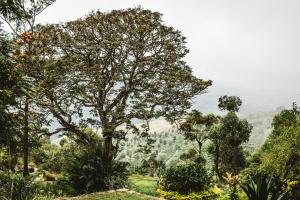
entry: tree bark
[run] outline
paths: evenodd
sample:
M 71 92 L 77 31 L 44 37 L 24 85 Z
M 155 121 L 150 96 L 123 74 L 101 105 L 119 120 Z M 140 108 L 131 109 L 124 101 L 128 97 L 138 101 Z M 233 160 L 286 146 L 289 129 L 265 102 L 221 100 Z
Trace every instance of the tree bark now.
M 104 133 L 103 136 L 104 140 L 103 149 L 103 159 L 104 159 L 109 162 L 113 160 L 114 156 L 114 148 L 112 142 L 112 138 L 110 134 L 106 133 Z
M 29 122 L 28 117 L 29 107 L 28 98 L 26 98 L 24 110 L 24 124 L 23 147 L 23 176 L 28 176 L 29 174 L 28 164 L 29 156 Z
M 220 173 L 219 170 L 219 158 L 220 154 L 219 145 L 217 144 L 215 144 L 215 167 L 216 173 L 220 180 L 223 180 L 223 178 Z
M 15 171 L 15 167 L 17 163 L 17 153 L 16 144 L 11 141 L 9 145 L 9 157 L 10 155 L 9 163 L 9 167 L 11 171 Z

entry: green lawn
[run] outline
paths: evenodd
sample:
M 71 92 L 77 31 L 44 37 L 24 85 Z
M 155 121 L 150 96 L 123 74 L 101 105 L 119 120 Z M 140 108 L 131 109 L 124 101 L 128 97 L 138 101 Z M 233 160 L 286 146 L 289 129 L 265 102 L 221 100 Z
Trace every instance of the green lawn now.
M 158 178 L 156 177 L 145 176 L 139 175 L 132 175 L 129 177 L 130 185 L 130 189 L 140 193 L 149 195 L 154 196 L 159 196 L 159 193 L 155 190 L 157 190 L 157 186 Z
M 70 200 L 152 200 L 156 199 L 143 194 L 134 193 L 124 192 L 98 192 L 100 193 L 96 193 L 85 195 L 83 195 L 78 197 L 67 199 Z M 63 200 L 64 200 L 64 198 L 60 199 Z
M 55 200 L 157 200 L 159 195 L 160 194 L 156 192 L 158 179 L 157 177 L 144 176 L 140 175 L 132 175 L 130 176 L 129 177 L 129 184 L 130 182 L 129 189 L 131 191 L 121 191 L 105 192 L 101 192 L 83 195 L 77 197 L 69 198 L 59 198 Z

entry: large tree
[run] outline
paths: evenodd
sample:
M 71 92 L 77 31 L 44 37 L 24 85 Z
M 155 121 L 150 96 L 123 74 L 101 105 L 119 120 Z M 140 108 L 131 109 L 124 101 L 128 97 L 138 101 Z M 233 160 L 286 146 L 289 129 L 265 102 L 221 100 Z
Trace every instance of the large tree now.
M 186 45 L 186 38 L 177 30 L 164 24 L 160 13 L 154 12 L 140 8 L 133 9 L 117 10 L 108 13 L 94 12 L 83 18 L 73 21 L 58 25 L 49 26 L 44 29 L 45 38 L 50 59 L 54 65 L 49 64 L 47 69 L 50 75 L 45 76 L 44 86 L 46 95 L 45 104 L 62 125 L 61 130 L 76 136 L 83 142 L 94 143 L 82 130 L 89 125 L 102 131 L 104 146 L 104 157 L 110 160 L 114 158 L 117 146 L 113 141 L 124 137 L 129 130 L 137 133 L 146 134 L 149 129 L 148 123 L 151 118 L 165 117 L 168 121 L 173 122 L 182 117 L 191 106 L 191 98 L 202 93 L 207 87 L 211 85 L 211 81 L 206 81 L 193 76 L 191 69 L 183 59 L 188 52 Z M 139 128 L 134 124 L 137 119 L 145 122 L 143 126 Z M 89 115 L 85 114 L 89 111 Z
M 24 95 L 20 98 L 18 108 L 18 113 L 22 115 L 22 124 L 21 122 L 23 138 L 23 161 L 24 165 L 23 170 L 24 175 L 29 175 L 28 166 L 30 139 L 30 132 L 41 132 L 38 130 L 46 120 L 46 117 L 40 111 L 36 103 L 36 99 L 37 95 L 35 93 L 39 78 L 34 70 L 39 67 L 36 58 L 36 50 L 33 44 L 39 38 L 36 34 L 36 19 L 39 14 L 56 0 L 2 0 L 0 3 L 0 19 L 5 22 L 6 22 L 13 32 L 14 39 L 17 40 L 17 46 L 14 53 L 15 63 L 18 70 L 23 76 L 29 78 L 31 87 L 27 87 L 27 90 Z

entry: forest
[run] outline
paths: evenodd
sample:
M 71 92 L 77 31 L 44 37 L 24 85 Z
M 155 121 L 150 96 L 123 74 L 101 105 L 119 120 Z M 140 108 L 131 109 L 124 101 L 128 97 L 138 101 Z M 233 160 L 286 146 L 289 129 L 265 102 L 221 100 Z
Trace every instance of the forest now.
M 283 108 L 268 119 L 268 133 L 260 128 L 266 126 L 257 116 L 241 117 L 239 112 L 244 103 L 240 97 L 226 94 L 216 99 L 221 114 L 205 113 L 193 108 L 193 99 L 208 92 L 214 81 L 202 79 L 194 75 L 192 68 L 185 60 L 190 50 L 186 47 L 187 39 L 180 30 L 166 24 L 162 19 L 163 14 L 139 7 L 114 10 L 107 12 L 94 11 L 76 20 L 55 24 L 38 24 L 35 19 L 50 6 L 55 4 L 55 0 L 0 0 L 0 115 L 0 200 L 62 200 L 77 199 L 81 200 L 114 199 L 136 200 L 140 199 L 202 200 L 300 200 L 300 109 L 296 103 L 291 102 L 291 108 Z M 3 29 L 4 25 L 10 29 Z

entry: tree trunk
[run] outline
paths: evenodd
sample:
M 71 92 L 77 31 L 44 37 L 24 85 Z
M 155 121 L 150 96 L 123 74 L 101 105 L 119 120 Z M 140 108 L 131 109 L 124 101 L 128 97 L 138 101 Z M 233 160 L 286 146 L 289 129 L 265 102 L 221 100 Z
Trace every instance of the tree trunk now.
M 17 153 L 16 144 L 11 141 L 9 145 L 9 157 L 10 155 L 9 163 L 9 167 L 11 171 L 15 171 L 15 167 L 17 163 Z
M 219 158 L 220 154 L 219 150 L 220 152 L 219 147 L 219 146 L 217 143 L 215 146 L 215 168 L 217 175 L 221 181 L 222 179 L 223 181 L 223 178 L 220 173 L 219 170 Z
M 28 176 L 29 174 L 28 164 L 29 152 L 29 123 L 28 119 L 29 105 L 28 100 L 26 97 L 24 112 L 24 124 L 23 147 L 23 176 Z
M 202 147 L 203 143 L 201 141 L 197 140 L 196 139 L 198 146 L 198 151 L 200 155 L 202 152 Z
M 104 133 L 103 136 L 104 140 L 103 149 L 103 159 L 104 159 L 109 162 L 110 161 L 112 161 L 114 157 L 114 148 L 112 142 L 112 137 L 106 133 Z

